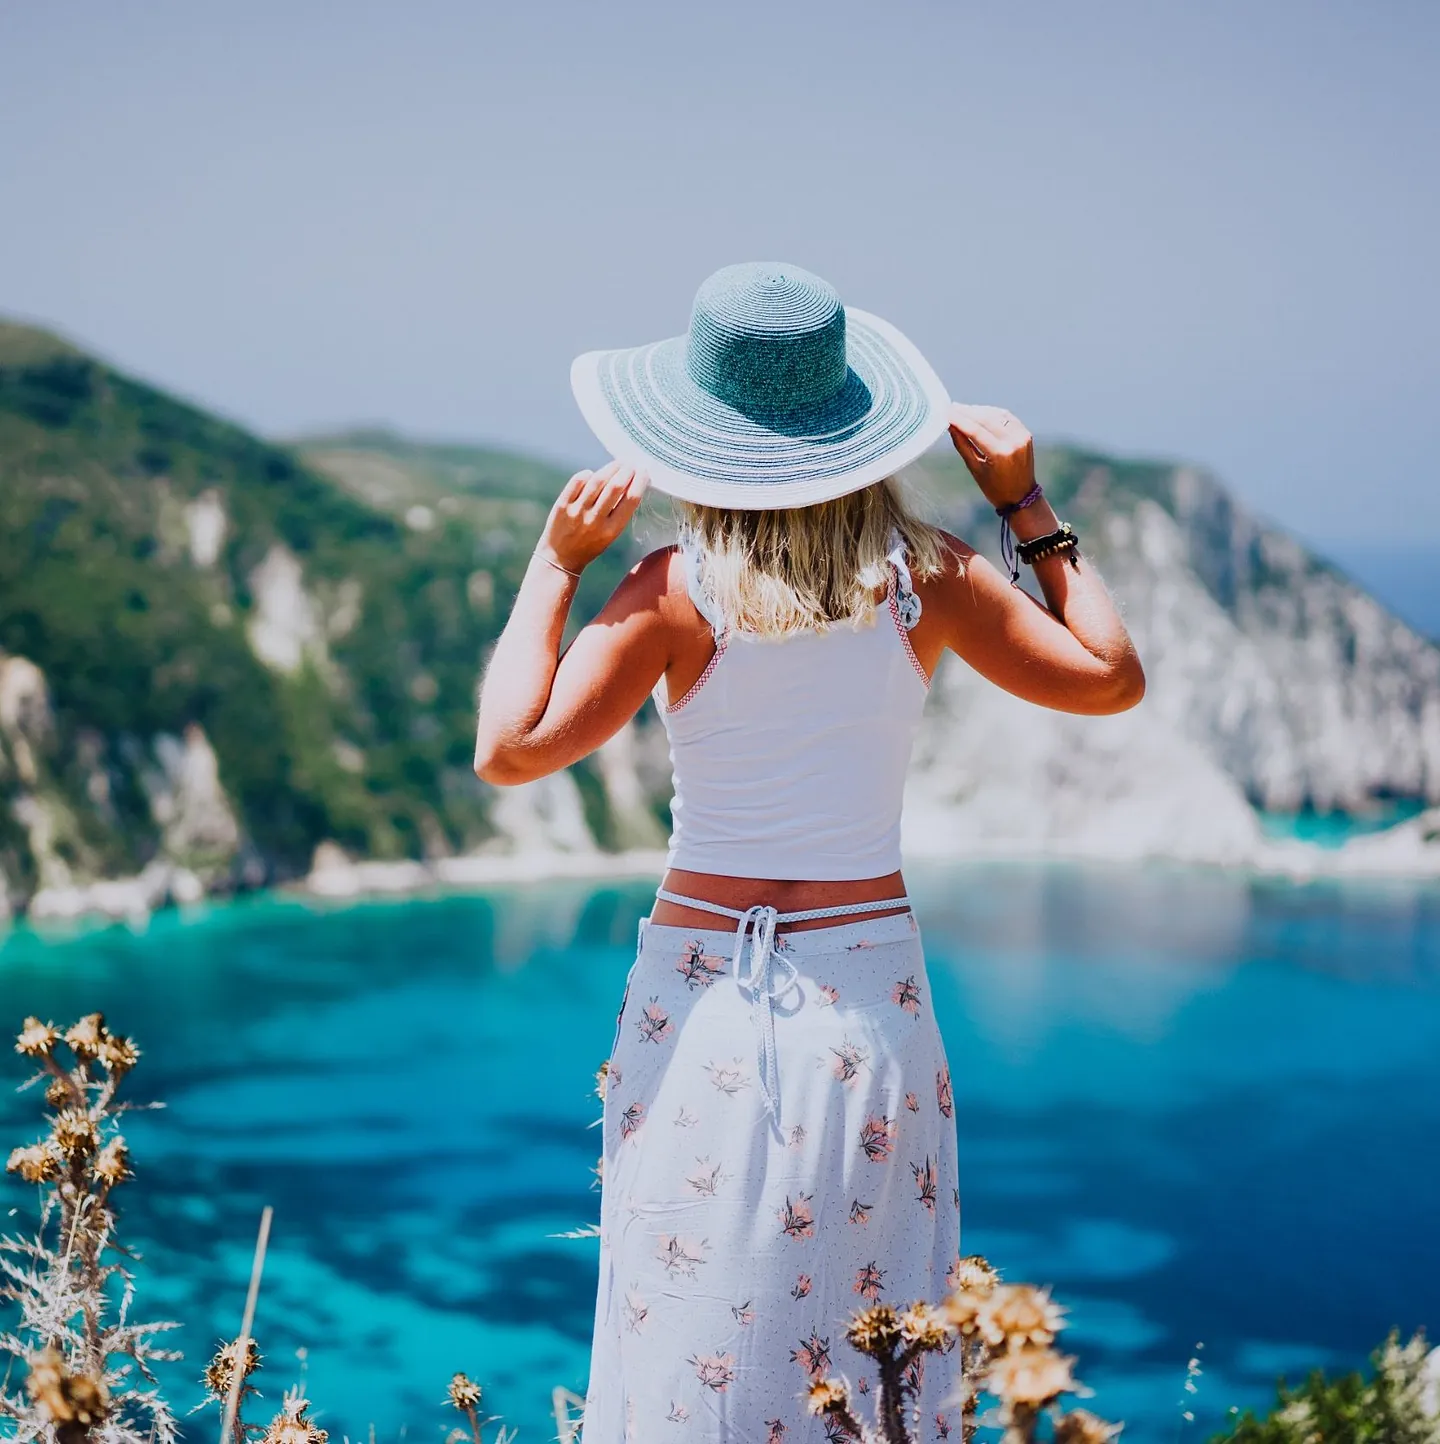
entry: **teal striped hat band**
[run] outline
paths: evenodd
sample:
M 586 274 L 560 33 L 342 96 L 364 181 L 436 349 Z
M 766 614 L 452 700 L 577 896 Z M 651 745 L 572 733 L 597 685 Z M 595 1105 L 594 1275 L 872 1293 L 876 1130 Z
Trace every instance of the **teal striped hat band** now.
M 646 469 L 655 488 L 691 502 L 742 509 L 781 509 L 825 501 L 875 483 L 916 459 L 946 431 L 949 401 L 943 386 L 915 347 L 886 321 L 842 304 L 833 286 L 799 267 L 781 263 L 748 263 L 722 268 L 700 285 L 687 335 L 629 349 L 588 352 L 572 363 L 571 386 L 587 423 L 614 458 Z

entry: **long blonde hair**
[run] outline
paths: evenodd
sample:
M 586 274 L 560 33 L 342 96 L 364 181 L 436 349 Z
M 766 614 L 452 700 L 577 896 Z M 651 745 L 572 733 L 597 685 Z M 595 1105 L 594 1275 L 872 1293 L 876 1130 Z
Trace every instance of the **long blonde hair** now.
M 874 593 L 887 585 L 890 575 L 887 559 L 894 533 L 904 542 L 907 563 L 914 579 L 926 579 L 943 571 L 945 546 L 940 530 L 918 517 L 896 478 L 888 478 L 850 494 L 818 504 L 784 510 L 741 510 L 678 502 L 681 535 L 700 554 L 701 584 L 731 629 L 773 638 L 802 630 L 823 630 L 839 622 L 859 626 L 874 617 Z

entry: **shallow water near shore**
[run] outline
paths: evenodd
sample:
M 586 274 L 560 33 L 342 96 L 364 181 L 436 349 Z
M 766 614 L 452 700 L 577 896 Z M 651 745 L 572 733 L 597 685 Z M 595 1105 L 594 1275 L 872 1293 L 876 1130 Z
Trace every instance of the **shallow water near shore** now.
M 1266 1404 L 1277 1373 L 1358 1365 L 1391 1326 L 1440 1328 L 1440 889 L 1417 884 L 1289 883 L 1202 870 L 981 863 L 911 871 L 937 1009 L 953 1069 L 959 1125 L 964 1249 L 983 1252 L 1011 1279 L 1051 1283 L 1074 1323 L 1064 1339 L 1104 1416 L 1129 1420 L 1129 1439 L 1202 1440 L 1233 1406 Z M 142 1249 L 138 1316 L 180 1318 L 186 1359 L 164 1379 L 181 1411 L 200 1398 L 196 1380 L 218 1338 L 237 1333 L 258 1213 L 272 1202 L 276 1226 L 255 1330 L 266 1357 L 258 1419 L 295 1377 L 302 1346 L 318 1420 L 338 1436 L 440 1438 L 454 1419 L 439 1404 L 451 1373 L 462 1368 L 486 1385 L 486 1409 L 520 1428 L 521 1444 L 553 1437 L 551 1386 L 584 1387 L 594 1285 L 595 1240 L 555 1238 L 596 1218 L 593 1074 L 608 1047 L 647 885 L 561 883 L 339 908 L 266 898 L 65 937 L 15 930 L 0 948 L 0 1024 L 34 1013 L 64 1021 L 99 1007 L 146 1051 L 132 1091 L 169 1107 L 128 1121 L 139 1177 L 125 1189 L 123 1235 Z M 37 1132 L 38 1094 L 10 1092 L 26 1071 L 8 1051 L 0 1073 L 0 1141 L 7 1147 Z M 24 1226 L 35 1196 L 9 1178 L 0 1184 L 0 1216 L 8 1233 Z M 1184 1395 L 1185 1366 L 1202 1342 L 1196 1395 Z M 200 1415 L 186 1435 L 208 1438 L 216 1424 Z

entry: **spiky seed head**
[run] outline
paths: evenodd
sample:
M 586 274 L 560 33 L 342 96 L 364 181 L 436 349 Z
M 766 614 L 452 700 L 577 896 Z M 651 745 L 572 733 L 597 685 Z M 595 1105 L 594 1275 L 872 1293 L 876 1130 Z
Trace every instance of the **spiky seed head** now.
M 54 1078 L 47 1085 L 45 1093 L 45 1101 L 52 1109 L 59 1111 L 72 1104 L 76 1098 L 76 1091 L 67 1080 L 59 1078 Z
M 86 1016 L 72 1026 L 65 1035 L 65 1039 L 77 1056 L 83 1059 L 92 1059 L 98 1056 L 103 1042 L 108 1035 L 102 1014 L 97 1012 Z
M 1123 1425 L 1113 1425 L 1082 1409 L 1077 1409 L 1064 1414 L 1055 1421 L 1052 1436 L 1053 1444 L 1106 1444 L 1121 1432 Z
M 220 1346 L 204 1373 L 203 1382 L 209 1395 L 223 1402 L 227 1399 L 234 1380 L 234 1371 L 239 1364 L 242 1382 L 261 1366 L 262 1358 L 254 1338 L 242 1337 Z
M 1049 1297 L 1048 1292 L 1027 1284 L 997 1286 L 984 1301 L 978 1311 L 975 1328 L 990 1347 L 1026 1345 L 1048 1345 L 1054 1342 L 1057 1333 L 1065 1327 L 1064 1310 Z
M 972 1292 L 980 1295 L 988 1294 L 1000 1280 L 999 1274 L 981 1254 L 965 1256 L 959 1260 L 950 1273 L 949 1280 L 955 1290 Z
M 596 1074 L 595 1092 L 601 1102 L 605 1102 L 609 1070 L 609 1058 L 601 1062 Z
M 1008 1348 L 990 1363 L 986 1372 L 985 1387 L 1009 1404 L 1038 1408 L 1050 1403 L 1063 1393 L 1076 1391 L 1077 1383 L 1072 1374 L 1073 1357 L 1061 1355 L 1050 1348 L 1030 1345 Z
M 271 1422 L 261 1440 L 261 1444 L 327 1444 L 328 1432 L 317 1427 L 307 1416 L 309 1401 L 297 1394 L 287 1394 L 281 1412 Z
M 452 1378 L 447 1391 L 447 1402 L 458 1411 L 464 1412 L 478 1408 L 481 1401 L 482 1391 L 479 1385 L 475 1383 L 463 1372 L 456 1372 Z
M 88 1437 L 88 1431 L 102 1422 L 109 1408 L 108 1392 L 101 1380 L 71 1372 L 62 1354 L 50 1347 L 31 1358 L 26 1384 L 27 1391 L 39 1410 L 57 1427 L 57 1433 L 71 1437 Z
M 63 1158 L 70 1161 L 93 1154 L 99 1142 L 95 1123 L 83 1108 L 67 1108 L 59 1113 L 52 1126 L 52 1138 L 55 1146 Z
M 854 1315 L 847 1328 L 846 1338 L 852 1346 L 861 1352 L 875 1356 L 888 1354 L 899 1341 L 901 1336 L 900 1326 L 895 1310 L 887 1304 L 877 1304 Z
M 42 1058 L 50 1055 L 60 1036 L 57 1029 L 50 1023 L 32 1016 L 26 1018 L 15 1045 L 16 1051 L 25 1057 Z
M 833 1378 L 815 1380 L 809 1387 L 807 1394 L 807 1410 L 813 1416 L 823 1416 L 849 1410 L 849 1399 L 846 1387 L 840 1380 Z
M 61 1162 L 53 1147 L 46 1143 L 13 1149 L 7 1161 L 7 1172 L 17 1173 L 25 1183 L 45 1184 L 60 1176 Z
M 112 1186 L 120 1184 L 131 1176 L 128 1148 L 123 1137 L 117 1135 L 106 1144 L 95 1160 L 94 1169 L 96 1176 L 106 1183 Z
M 116 1077 L 120 1077 L 135 1067 L 141 1056 L 140 1051 L 131 1039 L 122 1036 L 108 1035 L 102 1039 L 98 1051 L 99 1060 L 109 1073 Z
M 954 1332 L 954 1328 L 943 1312 L 924 1301 L 918 1301 L 900 1313 L 899 1320 L 902 1341 L 908 1345 L 914 1345 L 927 1352 L 943 1348 Z

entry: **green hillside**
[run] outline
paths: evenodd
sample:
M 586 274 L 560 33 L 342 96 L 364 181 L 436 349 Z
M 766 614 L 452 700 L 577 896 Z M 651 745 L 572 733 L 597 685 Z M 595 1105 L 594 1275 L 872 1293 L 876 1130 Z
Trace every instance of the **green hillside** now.
M 31 763 L 0 753 L 0 869 L 9 892 L 22 898 L 37 885 L 36 826 L 53 857 L 77 879 L 133 873 L 156 853 L 162 834 L 145 780 L 155 771 L 154 738 L 199 725 L 212 746 L 244 839 L 232 859 L 193 858 L 209 875 L 241 868 L 250 880 L 285 878 L 305 870 L 317 842 L 330 837 L 360 855 L 421 856 L 476 846 L 488 836 L 488 796 L 470 772 L 476 676 L 562 474 L 540 464 L 476 450 L 421 450 L 373 437 L 317 446 L 314 463 L 118 372 L 38 329 L 0 323 L 0 652 L 36 664 L 47 681 L 51 716 L 30 741 Z M 262 610 L 254 588 L 274 558 L 293 558 L 303 578 L 301 657 L 289 668 L 262 662 L 252 638 Z M 377 470 L 393 455 L 407 491 L 384 495 L 355 482 L 355 456 Z M 625 560 L 614 556 L 586 576 L 581 608 L 606 596 Z M 464 468 L 468 489 L 448 492 L 445 467 Z M 44 804 L 39 824 L 33 806 L 14 806 L 23 795 Z

